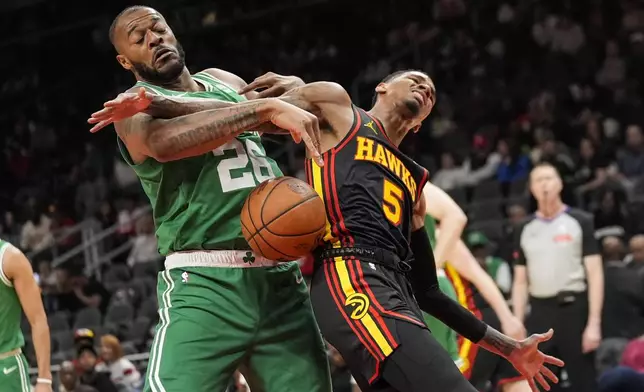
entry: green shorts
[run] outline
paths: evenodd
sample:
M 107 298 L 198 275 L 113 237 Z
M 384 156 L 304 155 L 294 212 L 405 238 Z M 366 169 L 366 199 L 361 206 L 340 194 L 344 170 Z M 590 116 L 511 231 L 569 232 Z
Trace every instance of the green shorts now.
M 447 350 L 451 358 L 456 362 L 460 361 L 458 349 L 458 334 L 448 327 L 439 320 L 428 314 L 424 313 L 423 314 L 425 322 L 434 336 L 445 350 Z M 446 277 L 444 273 L 438 273 L 438 279 L 439 287 L 443 293 L 456 301 L 457 299 L 456 293 L 450 280 Z
M 23 392 L 30 392 L 31 390 L 30 378 L 28 373 L 29 365 L 24 355 L 20 354 L 18 355 L 14 355 L 0 360 L 0 391 Z
M 331 392 L 331 385 L 326 350 L 311 308 L 308 289 L 295 262 L 271 267 L 237 268 L 211 267 L 190 267 L 169 269 L 159 273 L 157 291 L 160 318 L 150 356 L 144 392 L 217 392 L 224 391 L 234 371 L 240 368 L 253 392 Z

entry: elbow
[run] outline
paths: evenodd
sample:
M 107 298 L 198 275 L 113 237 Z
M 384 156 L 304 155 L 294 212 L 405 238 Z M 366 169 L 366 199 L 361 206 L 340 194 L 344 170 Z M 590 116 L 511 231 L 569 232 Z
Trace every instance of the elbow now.
M 447 221 L 453 222 L 454 226 L 456 226 L 461 230 L 465 228 L 468 222 L 468 218 L 466 214 L 460 209 L 457 210 L 459 211 L 454 211 L 453 216 L 449 217 Z
M 165 163 L 172 160 L 172 152 L 170 146 L 160 145 L 157 145 L 149 147 L 148 155 L 155 160 L 161 163 Z

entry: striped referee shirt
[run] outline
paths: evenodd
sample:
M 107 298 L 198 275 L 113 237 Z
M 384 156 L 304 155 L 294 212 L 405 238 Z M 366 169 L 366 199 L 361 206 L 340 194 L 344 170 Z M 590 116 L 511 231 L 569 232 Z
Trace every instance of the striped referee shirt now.
M 580 210 L 568 207 L 554 218 L 547 219 L 533 215 L 521 224 L 516 232 L 514 258 L 516 264 L 526 266 L 527 270 L 529 292 L 532 297 L 543 298 L 553 297 L 563 291 L 582 292 L 587 289 L 585 267 L 583 261 L 585 256 L 599 254 L 598 244 L 594 236 L 594 228 L 592 216 Z

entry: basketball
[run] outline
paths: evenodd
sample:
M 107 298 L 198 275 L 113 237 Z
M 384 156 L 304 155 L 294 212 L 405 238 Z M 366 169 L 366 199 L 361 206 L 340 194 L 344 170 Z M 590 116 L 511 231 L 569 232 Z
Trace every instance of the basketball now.
M 271 260 L 280 261 L 292 261 L 304 256 L 311 252 L 316 246 L 324 234 L 326 225 L 326 214 L 323 201 L 309 185 L 298 179 L 290 177 L 281 177 L 265 181 L 252 191 L 245 202 L 241 214 L 241 224 L 243 235 L 255 253 Z

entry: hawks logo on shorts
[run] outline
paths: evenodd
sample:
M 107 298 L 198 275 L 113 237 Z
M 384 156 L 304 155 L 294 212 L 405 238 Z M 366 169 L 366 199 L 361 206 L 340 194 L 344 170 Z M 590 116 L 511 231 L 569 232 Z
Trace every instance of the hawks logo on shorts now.
M 351 310 L 350 317 L 354 320 L 359 320 L 363 318 L 367 313 L 369 309 L 370 303 L 369 298 L 364 294 L 356 292 L 348 296 L 345 301 L 345 305 Z

